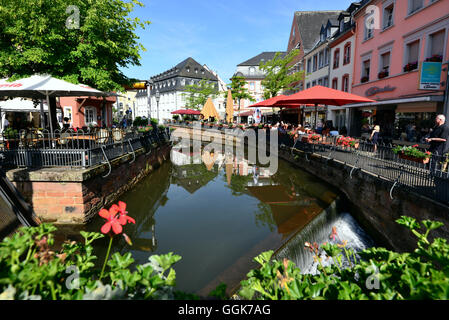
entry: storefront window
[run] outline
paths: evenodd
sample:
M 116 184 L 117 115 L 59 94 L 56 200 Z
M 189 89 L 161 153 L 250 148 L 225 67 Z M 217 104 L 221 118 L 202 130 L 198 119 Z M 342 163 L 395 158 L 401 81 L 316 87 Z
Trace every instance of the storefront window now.
M 416 112 L 414 113 L 396 113 L 395 126 L 395 139 L 408 142 L 425 143 L 424 139 L 429 135 L 431 130 L 435 125 L 434 120 L 437 114 L 433 112 Z

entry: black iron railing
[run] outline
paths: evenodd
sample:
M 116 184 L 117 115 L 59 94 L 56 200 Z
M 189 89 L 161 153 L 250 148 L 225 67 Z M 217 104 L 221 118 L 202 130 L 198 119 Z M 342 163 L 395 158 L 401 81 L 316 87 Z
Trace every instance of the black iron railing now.
M 156 129 L 146 132 L 139 132 L 134 129 L 123 130 L 118 129 L 99 129 L 90 131 L 76 130 L 57 130 L 51 134 L 48 130 L 32 131 L 7 132 L 0 135 L 0 152 L 3 166 L 27 167 L 31 168 L 48 167 L 79 167 L 86 168 L 110 161 L 125 154 L 132 153 L 141 148 L 151 148 L 170 139 L 170 132 L 168 128 L 162 129 Z

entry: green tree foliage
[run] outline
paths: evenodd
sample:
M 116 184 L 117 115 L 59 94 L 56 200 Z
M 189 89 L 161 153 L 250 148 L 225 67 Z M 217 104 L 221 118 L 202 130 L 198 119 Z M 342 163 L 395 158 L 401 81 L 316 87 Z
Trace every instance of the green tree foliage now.
M 125 84 L 130 84 L 130 79 L 124 75 L 120 69 L 133 65 L 139 65 L 140 51 L 146 49 L 138 42 L 139 38 L 135 33 L 138 28 L 143 28 L 150 23 L 130 16 L 134 8 L 143 4 L 136 0 L 125 1 L 119 0 L 74 0 L 68 2 L 64 0 L 1 0 L 0 6 L 0 77 L 16 79 L 39 73 L 45 73 L 75 83 L 83 83 L 105 91 L 119 90 Z
M 183 94 L 186 99 L 186 107 L 189 109 L 199 110 L 203 107 L 209 97 L 213 100 L 218 94 L 218 90 L 213 82 L 210 82 L 204 79 L 201 79 L 198 84 L 189 85 L 185 86 L 184 92 L 187 92 Z
M 238 100 L 238 110 L 240 113 L 241 104 L 241 100 L 248 100 L 254 102 L 255 100 L 252 95 L 248 92 L 248 89 L 244 86 L 246 85 L 246 81 L 244 77 L 240 76 L 235 76 L 231 78 L 231 82 L 232 83 L 227 86 L 231 89 L 231 92 L 233 100 Z M 227 97 L 227 91 L 224 96 Z M 239 119 L 238 122 L 240 122 Z
M 264 98 L 267 99 L 277 96 L 281 91 L 293 87 L 296 82 L 303 80 L 304 72 L 302 71 L 294 73 L 290 73 L 291 64 L 295 58 L 299 55 L 300 51 L 298 49 L 290 51 L 284 58 L 280 52 L 278 52 L 273 59 L 263 63 L 262 61 L 259 66 L 260 70 L 264 71 L 266 75 L 264 79 L 261 83 L 264 88 Z

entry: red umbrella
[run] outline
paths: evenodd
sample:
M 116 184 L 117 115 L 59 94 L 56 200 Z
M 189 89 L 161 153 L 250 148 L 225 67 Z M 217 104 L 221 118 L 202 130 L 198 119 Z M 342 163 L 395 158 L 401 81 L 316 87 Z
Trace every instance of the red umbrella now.
M 325 87 L 321 86 L 315 86 L 308 89 L 280 99 L 276 103 L 275 101 L 275 106 L 288 105 L 292 103 L 301 104 L 311 104 L 315 105 L 319 104 L 339 106 L 354 103 L 371 102 L 375 101 L 367 98 L 352 94 L 346 92 Z
M 259 102 L 253 105 L 249 106 L 250 108 L 267 107 L 275 107 L 275 105 L 278 101 L 282 99 L 287 98 L 287 96 L 283 95 L 278 95 L 280 96 L 273 97 L 269 99 Z M 288 107 L 289 106 L 296 107 L 300 106 L 300 104 L 296 103 L 288 103 Z M 282 107 L 286 107 L 287 105 L 283 105 Z
M 172 114 L 189 115 L 200 115 L 201 113 L 201 112 L 197 110 L 187 109 L 179 109 L 181 110 L 177 110 L 170 113 Z
M 275 106 L 289 105 L 292 103 L 311 104 L 315 104 L 315 126 L 317 121 L 317 108 L 318 104 L 340 106 L 353 103 L 372 102 L 375 101 L 367 98 L 352 94 L 342 91 L 317 85 L 313 87 L 278 100 L 275 104 Z

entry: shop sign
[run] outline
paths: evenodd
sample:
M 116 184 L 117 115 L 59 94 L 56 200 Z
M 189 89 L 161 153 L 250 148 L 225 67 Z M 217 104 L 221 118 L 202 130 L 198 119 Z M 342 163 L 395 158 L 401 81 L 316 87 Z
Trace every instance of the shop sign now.
M 441 83 L 442 62 L 422 62 L 420 70 L 419 85 L 419 89 L 426 90 L 436 90 L 440 89 Z
M 372 87 L 366 90 L 365 95 L 367 96 L 371 96 L 375 95 L 379 93 L 395 91 L 396 87 L 392 87 L 389 85 L 386 86 L 382 88 L 378 87 Z

